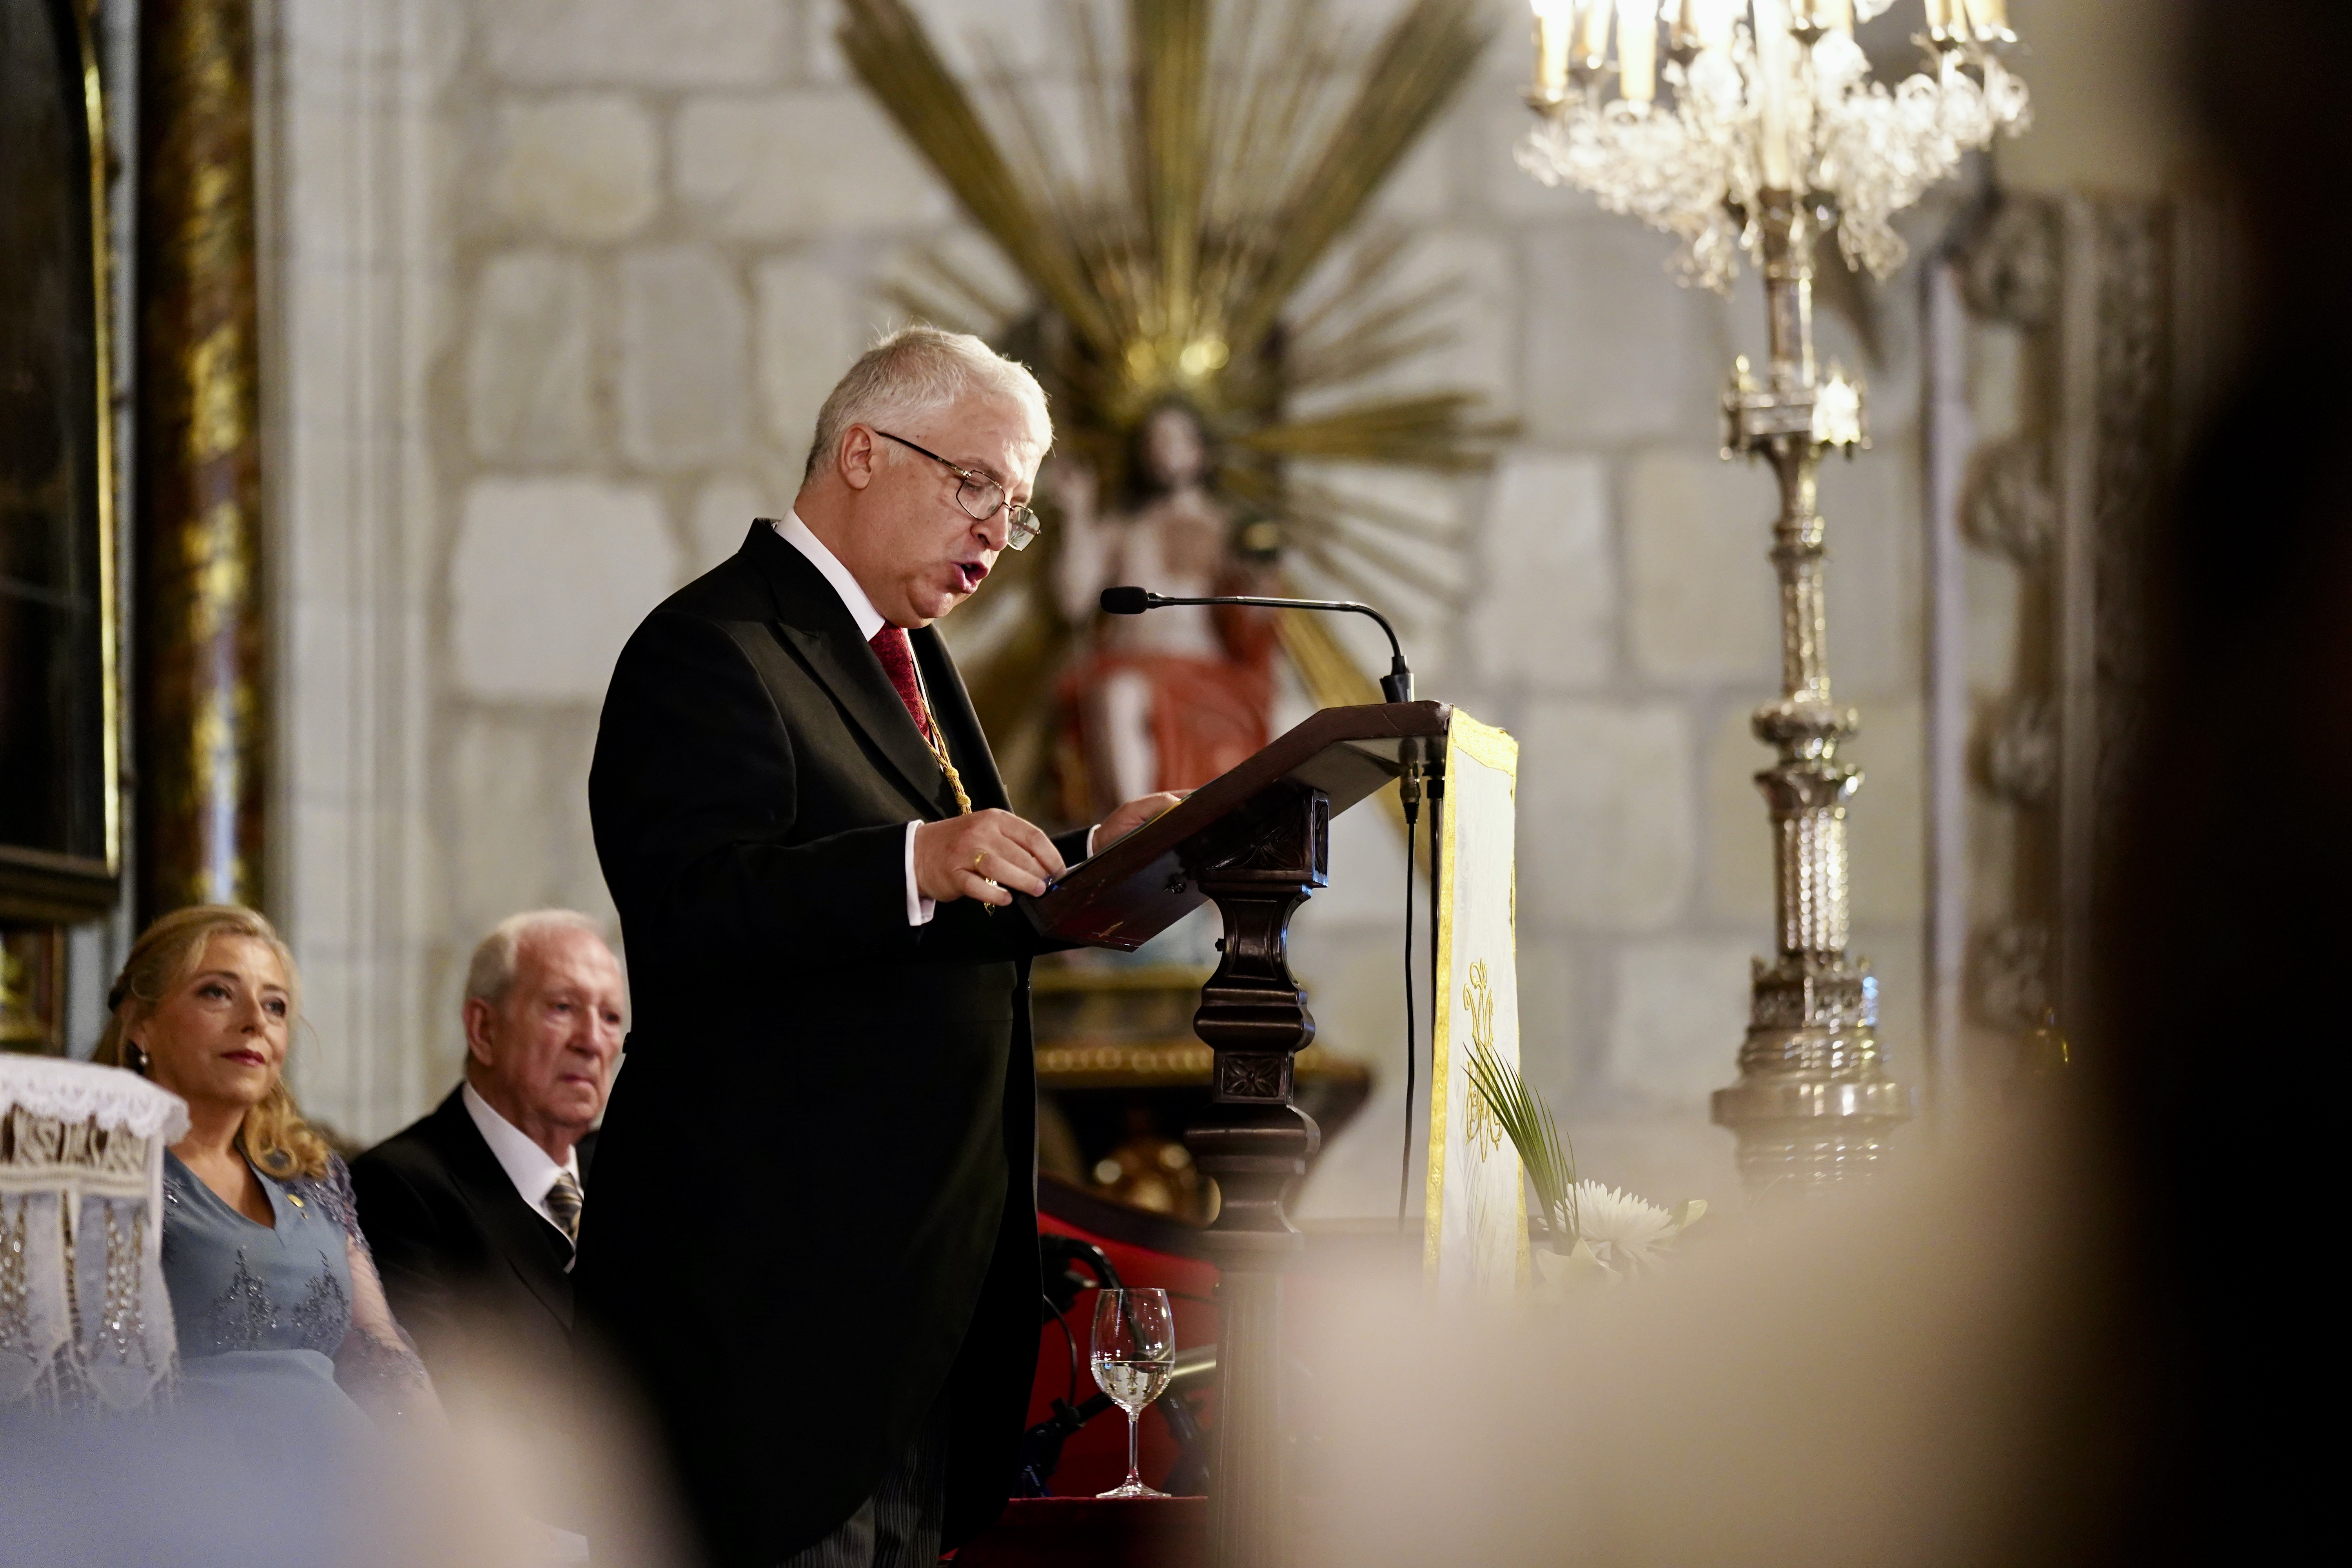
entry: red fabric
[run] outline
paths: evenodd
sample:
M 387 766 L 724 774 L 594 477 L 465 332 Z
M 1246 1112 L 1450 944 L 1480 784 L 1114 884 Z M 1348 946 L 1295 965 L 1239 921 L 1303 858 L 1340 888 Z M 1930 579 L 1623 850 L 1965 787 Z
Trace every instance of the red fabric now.
M 1052 1498 L 1012 1500 L 997 1523 L 953 1554 L 958 1568 L 1195 1568 L 1208 1561 L 1208 1504 L 1205 1499 L 1097 1500 Z
M 1129 1288 L 1159 1287 L 1170 1290 L 1179 1351 L 1218 1341 L 1218 1313 L 1213 1300 L 1219 1272 L 1213 1264 L 1107 1238 L 1050 1215 L 1039 1215 L 1040 1231 L 1082 1237 L 1102 1247 Z M 1121 1484 L 1126 1468 L 1126 1420 L 1115 1407 L 1096 1417 L 1067 1440 L 1050 1486 L 1055 1498 L 1088 1498 Z M 1052 1415 L 1051 1400 L 1066 1396 L 1070 1384 L 1070 1347 L 1058 1326 L 1049 1321 L 1044 1326 L 1028 1421 L 1033 1426 Z M 1139 1465 L 1144 1480 L 1155 1486 L 1164 1480 L 1179 1454 L 1158 1409 L 1145 1411 L 1139 1426 Z M 1081 1291 L 1066 1317 L 1078 1358 L 1076 1404 L 1098 1392 L 1087 1364 L 1097 1292 Z M 1216 1397 L 1214 1385 L 1191 1395 L 1202 1412 L 1203 1426 L 1214 1426 Z
M 1133 670 L 1144 676 L 1152 689 L 1150 721 L 1158 765 L 1157 790 L 1188 790 L 1207 783 L 1248 759 L 1265 745 L 1274 683 L 1270 666 L 1155 654 L 1105 653 L 1089 658 L 1063 679 L 1061 697 L 1076 731 L 1089 740 L 1090 720 L 1085 697 L 1116 671 Z
M 909 638 L 904 629 L 887 623 L 868 643 L 919 731 L 928 740 L 931 733 L 918 682 Z

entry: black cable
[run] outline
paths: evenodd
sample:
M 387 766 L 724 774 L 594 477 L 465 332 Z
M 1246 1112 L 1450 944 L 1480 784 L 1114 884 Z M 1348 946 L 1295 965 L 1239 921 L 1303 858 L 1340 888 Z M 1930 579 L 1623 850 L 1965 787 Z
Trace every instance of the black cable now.
M 1062 1310 L 1052 1302 L 1051 1299 L 1041 1296 L 1064 1332 L 1068 1348 L 1069 1364 L 1067 1388 L 1067 1399 L 1074 1405 L 1076 1400 L 1080 1359 L 1074 1334 Z
M 1429 765 L 1426 787 L 1431 825 L 1428 851 L 1429 869 L 1428 894 L 1430 915 L 1429 944 L 1433 1016 L 1433 1048 L 1436 1009 L 1449 1005 L 1444 977 L 1440 974 L 1440 901 L 1443 870 L 1443 826 L 1445 785 L 1443 751 Z
M 1406 1078 L 1397 1217 L 1398 1232 L 1403 1234 L 1410 1185 L 1414 1129 L 1413 1105 L 1417 1078 L 1417 1053 L 1413 974 L 1413 878 L 1418 810 L 1416 802 L 1406 808 L 1407 847 L 1406 885 L 1404 905 L 1404 977 L 1406 1049 Z

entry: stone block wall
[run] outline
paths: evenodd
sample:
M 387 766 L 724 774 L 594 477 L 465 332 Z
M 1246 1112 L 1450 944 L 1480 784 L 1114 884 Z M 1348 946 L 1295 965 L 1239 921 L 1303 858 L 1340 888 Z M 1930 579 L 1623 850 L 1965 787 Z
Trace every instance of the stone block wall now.
M 588 836 L 583 783 L 601 693 L 618 644 L 646 608 L 737 545 L 753 513 L 790 503 L 817 403 L 887 313 L 875 288 L 916 242 L 971 246 L 949 199 L 843 70 L 830 0 L 369 0 L 415 66 L 398 156 L 429 239 L 407 265 L 422 479 L 397 511 L 417 566 L 418 658 L 411 682 L 418 827 L 407 845 L 418 949 L 399 1072 L 353 1082 L 338 1108 L 354 1132 L 389 1131 L 455 1079 L 457 988 L 469 943 L 502 913 L 551 901 L 610 913 Z M 1524 0 L 1492 0 L 1496 37 L 1478 76 L 1382 197 L 1382 215 L 1416 231 L 1415 269 L 1459 279 L 1453 343 L 1389 374 L 1397 387 L 1469 386 L 1520 428 L 1490 476 L 1380 481 L 1425 511 L 1459 520 L 1465 610 L 1411 629 L 1422 688 L 1520 736 L 1521 1009 L 1529 1076 L 1559 1102 L 1592 1173 L 1668 1200 L 1733 1201 L 1729 1135 L 1706 1124 L 1706 1092 L 1729 1080 L 1747 1012 L 1747 960 L 1769 943 L 1769 847 L 1745 715 L 1775 689 L 1777 652 L 1765 476 L 1718 460 L 1716 400 L 1734 353 L 1761 349 L 1761 298 L 1751 277 L 1727 300 L 1678 289 L 1665 272 L 1669 241 L 1520 174 L 1508 156 L 1522 126 Z M 1862 707 L 1866 781 L 1853 811 L 1858 949 L 1877 962 L 1898 1075 L 1916 1047 L 1921 891 L 1916 321 L 1907 277 L 1874 292 L 1871 357 L 1852 325 L 1823 310 L 1823 349 L 1871 380 L 1876 449 L 1827 475 L 1832 662 L 1842 697 Z M 1299 917 L 1297 952 L 1328 1045 L 1378 1064 L 1381 1089 L 1303 1197 L 1308 1214 L 1378 1214 L 1393 1202 L 1401 1102 L 1400 847 L 1369 811 L 1342 822 L 1335 888 Z M 959 63 L 976 27 L 1047 87 L 1070 61 L 1051 5 L 915 0 Z M 298 542 L 344 526 L 331 506 L 283 513 Z M 1345 0 L 1334 15 L 1377 22 L 1390 0 Z
M 787 506 L 815 404 L 883 317 L 861 285 L 893 246 L 943 226 L 948 202 L 814 39 L 828 19 L 793 0 L 449 0 L 463 37 L 437 98 L 450 335 L 433 366 L 436 573 L 430 853 L 439 894 L 429 1016 L 453 1021 L 465 952 L 481 931 L 513 909 L 560 903 L 611 917 L 589 830 L 583 786 L 604 689 L 623 640 L 652 604 L 737 547 L 753 515 Z M 456 1074 L 457 1037 L 444 1024 L 418 1042 L 441 1080 Z

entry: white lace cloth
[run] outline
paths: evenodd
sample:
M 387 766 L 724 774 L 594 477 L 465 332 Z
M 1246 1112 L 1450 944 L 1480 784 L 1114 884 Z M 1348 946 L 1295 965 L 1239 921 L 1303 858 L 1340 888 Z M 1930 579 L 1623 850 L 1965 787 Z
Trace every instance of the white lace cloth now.
M 35 1116 L 67 1122 L 95 1121 L 102 1127 L 123 1130 L 146 1139 L 161 1133 L 165 1145 L 178 1141 L 188 1130 L 186 1104 L 177 1096 L 135 1074 L 120 1069 L 55 1058 L 0 1055 L 0 1115 L 20 1106 Z
M 126 1071 L 52 1058 L 0 1056 L 0 1407 L 133 1408 L 149 1403 L 173 1373 L 177 1342 L 161 1266 L 162 1170 L 164 1147 L 187 1131 L 186 1108 L 179 1098 Z

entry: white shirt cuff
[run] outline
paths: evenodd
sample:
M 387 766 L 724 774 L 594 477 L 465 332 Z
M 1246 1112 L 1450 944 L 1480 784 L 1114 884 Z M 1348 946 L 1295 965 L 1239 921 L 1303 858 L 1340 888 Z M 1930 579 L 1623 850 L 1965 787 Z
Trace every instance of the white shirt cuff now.
M 908 926 L 915 927 L 929 923 L 934 917 L 936 907 L 935 900 L 919 895 L 915 870 L 915 837 L 922 822 L 916 820 L 907 823 L 904 856 L 907 916 Z
M 1085 858 L 1090 859 L 1095 853 L 1096 837 L 1099 831 L 1100 824 L 1097 824 L 1089 828 L 1086 845 Z

